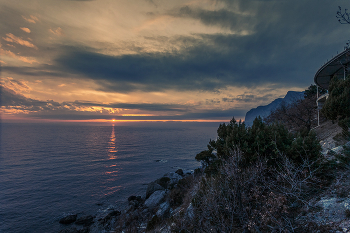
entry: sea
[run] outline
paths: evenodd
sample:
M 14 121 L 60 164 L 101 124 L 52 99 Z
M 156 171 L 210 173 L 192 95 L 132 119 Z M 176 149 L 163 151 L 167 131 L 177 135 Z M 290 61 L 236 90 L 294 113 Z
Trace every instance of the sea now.
M 180 168 L 184 170 L 193 170 L 201 166 L 195 159 L 196 154 L 206 149 L 210 139 L 216 139 L 216 133 L 219 123 L 197 122 L 129 122 L 127 123 L 1 123 L 0 154 L 0 233 L 58 232 L 67 227 L 59 223 L 59 219 L 69 214 L 93 215 L 111 208 L 122 210 L 126 205 L 127 198 L 132 195 L 144 195 L 148 184 L 169 172 L 173 172 Z

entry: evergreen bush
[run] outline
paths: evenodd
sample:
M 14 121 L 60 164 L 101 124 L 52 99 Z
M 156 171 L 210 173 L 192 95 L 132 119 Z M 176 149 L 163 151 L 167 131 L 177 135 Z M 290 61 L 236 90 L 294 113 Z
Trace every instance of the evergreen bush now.
M 327 118 L 333 121 L 338 120 L 338 125 L 343 128 L 343 133 L 345 136 L 349 136 L 349 131 L 348 133 L 350 122 L 350 77 L 348 76 L 345 80 L 334 78 L 331 80 L 329 88 L 329 96 L 326 101 L 321 111 Z
M 238 122 L 233 118 L 228 125 L 221 123 L 217 131 L 218 135 L 217 140 L 209 140 L 208 149 L 197 154 L 196 160 L 201 161 L 205 168 L 205 172 L 209 175 L 216 174 L 220 166 L 235 153 L 239 151 L 242 157 L 240 160 L 240 166 L 245 167 L 253 163 L 262 158 L 266 160 L 269 166 L 275 166 L 280 159 L 281 155 L 285 155 L 290 159 L 297 164 L 301 164 L 306 160 L 313 162 L 318 161 L 321 157 L 321 147 L 314 132 L 310 131 L 303 134 L 301 133 L 294 134 L 288 131 L 282 124 L 276 123 L 268 124 L 264 123 L 260 117 L 254 120 L 252 127 L 246 127 L 243 121 Z

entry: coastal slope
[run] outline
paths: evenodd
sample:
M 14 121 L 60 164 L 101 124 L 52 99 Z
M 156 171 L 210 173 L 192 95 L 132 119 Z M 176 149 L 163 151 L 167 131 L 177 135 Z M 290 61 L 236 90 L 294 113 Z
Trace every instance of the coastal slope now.
M 289 105 L 297 100 L 304 98 L 304 92 L 288 91 L 284 98 L 280 98 L 276 99 L 269 104 L 264 106 L 259 106 L 248 111 L 245 116 L 245 123 L 248 127 L 252 125 L 255 118 L 259 116 L 263 118 L 267 117 L 271 112 L 275 110 L 283 104 Z

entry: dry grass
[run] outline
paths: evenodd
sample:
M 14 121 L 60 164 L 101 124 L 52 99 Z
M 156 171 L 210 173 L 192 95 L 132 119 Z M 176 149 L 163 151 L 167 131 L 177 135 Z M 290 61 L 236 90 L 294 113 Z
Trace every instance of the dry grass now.
M 298 226 L 294 221 L 298 214 L 298 211 L 307 204 L 308 194 L 314 185 L 320 181 L 314 176 L 315 170 L 310 170 L 311 164 L 306 161 L 301 166 L 296 166 L 284 157 L 278 168 L 269 168 L 263 160 L 256 162 L 255 164 L 245 168 L 239 167 L 239 154 L 234 154 L 220 170 L 219 175 L 209 178 L 203 177 L 199 184 L 199 188 L 196 194 L 192 200 L 193 209 L 190 216 L 185 217 L 186 213 L 174 219 L 173 226 L 173 232 L 287 232 L 295 232 Z

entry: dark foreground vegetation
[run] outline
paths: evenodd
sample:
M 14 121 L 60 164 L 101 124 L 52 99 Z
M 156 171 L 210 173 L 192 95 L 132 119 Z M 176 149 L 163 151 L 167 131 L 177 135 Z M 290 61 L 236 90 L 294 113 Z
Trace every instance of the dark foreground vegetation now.
M 338 124 L 343 130 L 344 137 L 349 137 L 350 113 L 350 77 L 348 76 L 345 80 L 336 78 L 332 78 L 329 88 L 329 96 L 325 104 L 322 109 L 323 115 L 334 122 L 338 122 Z
M 218 139 L 209 143 L 208 150 L 201 152 L 195 158 L 204 162 L 204 175 L 199 181 L 198 188 L 192 199 L 193 211 L 192 218 L 183 219 L 178 227 L 178 232 L 309 232 L 320 230 L 325 227 L 316 224 L 299 221 L 301 215 L 309 210 L 308 202 L 314 195 L 332 182 L 336 169 L 340 169 L 341 165 L 332 160 L 326 160 L 321 153 L 321 147 L 314 132 L 310 130 L 307 134 L 289 132 L 283 125 L 276 123 L 269 125 L 257 117 L 252 127 L 245 127 L 244 123 L 234 121 L 234 119 L 227 125 L 220 125 L 218 132 Z

